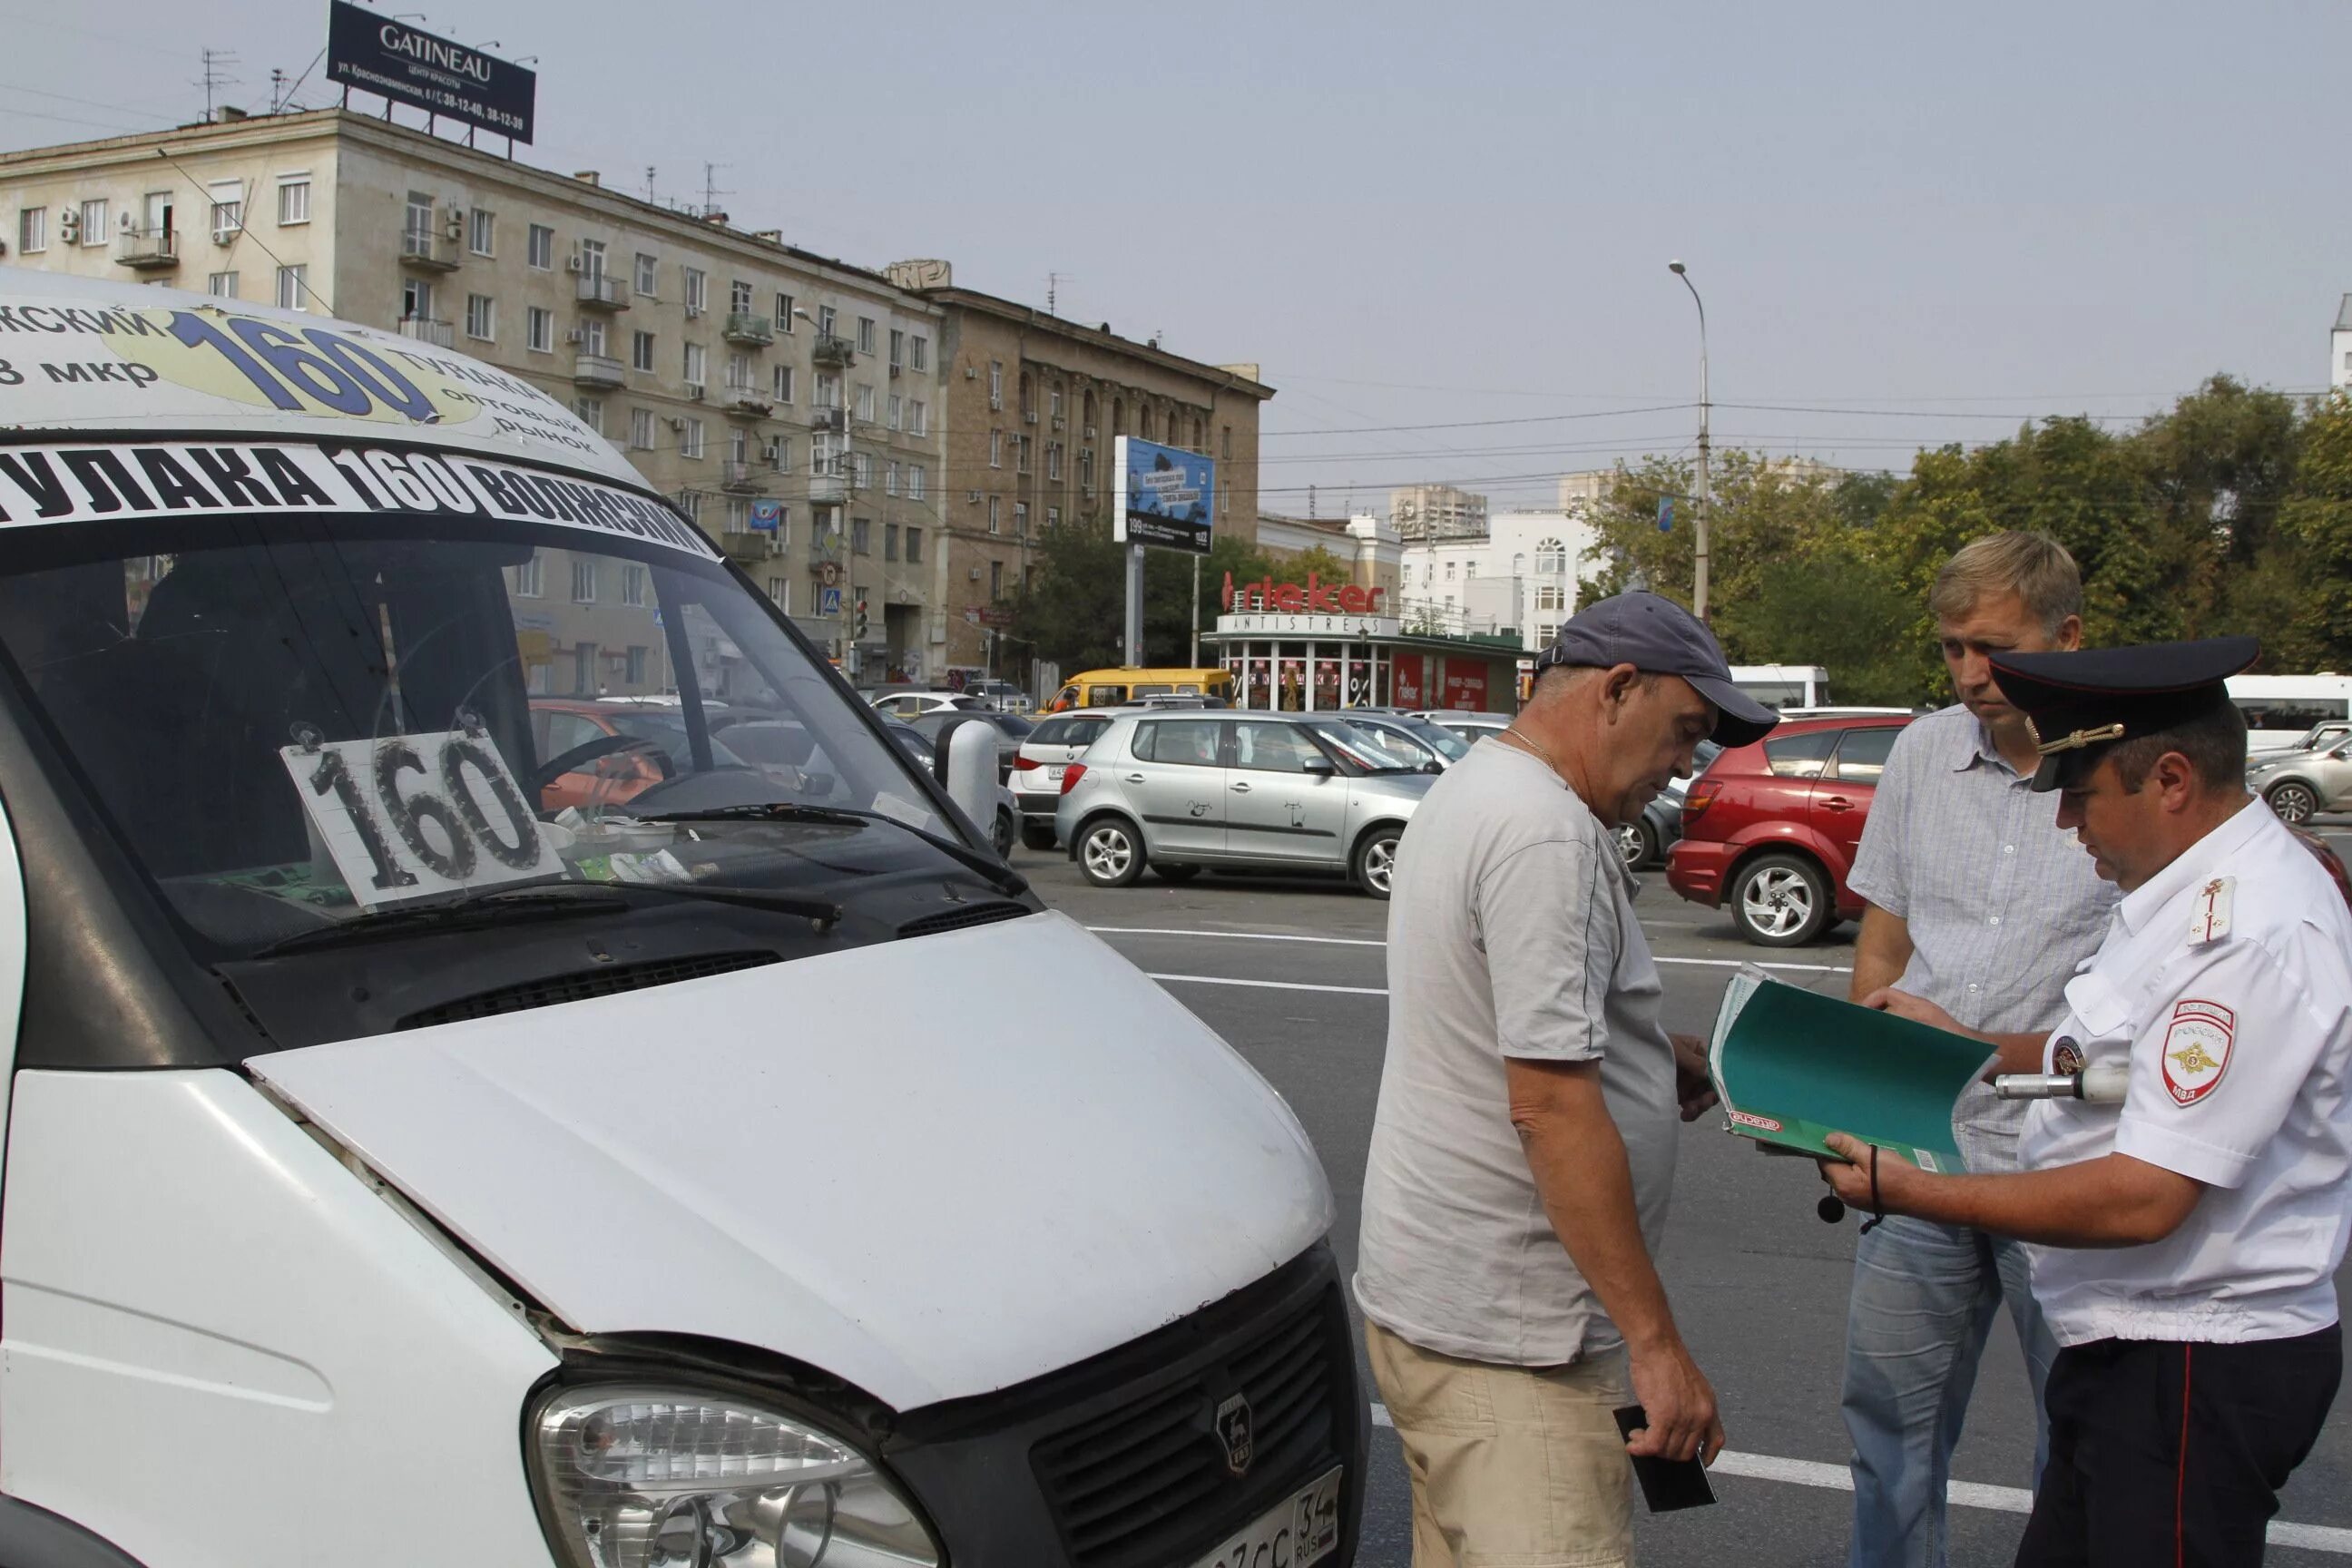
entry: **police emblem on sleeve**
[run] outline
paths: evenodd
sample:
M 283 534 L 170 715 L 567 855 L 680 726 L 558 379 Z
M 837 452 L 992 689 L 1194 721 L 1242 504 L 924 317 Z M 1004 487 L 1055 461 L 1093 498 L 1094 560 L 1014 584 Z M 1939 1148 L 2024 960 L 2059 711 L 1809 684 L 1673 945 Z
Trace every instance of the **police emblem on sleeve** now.
M 2231 1057 L 2234 1032 L 2234 1016 L 2231 1009 L 2211 1002 L 2191 999 L 2177 1004 L 2165 1036 L 2161 1053 L 2162 1075 L 2166 1088 L 2177 1104 L 2185 1108 L 2212 1093 L 2221 1080 Z

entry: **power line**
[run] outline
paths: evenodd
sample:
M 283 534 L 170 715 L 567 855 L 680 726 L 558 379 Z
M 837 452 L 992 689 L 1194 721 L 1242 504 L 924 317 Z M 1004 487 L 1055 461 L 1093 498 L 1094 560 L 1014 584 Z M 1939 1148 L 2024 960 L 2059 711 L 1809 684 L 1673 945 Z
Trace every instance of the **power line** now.
M 0 82 L 0 89 L 119 112 L 155 120 L 165 125 L 174 125 L 179 122 L 172 117 L 154 114 L 151 111 L 140 110 L 122 104 L 85 99 L 42 89 L 37 89 L 13 83 Z

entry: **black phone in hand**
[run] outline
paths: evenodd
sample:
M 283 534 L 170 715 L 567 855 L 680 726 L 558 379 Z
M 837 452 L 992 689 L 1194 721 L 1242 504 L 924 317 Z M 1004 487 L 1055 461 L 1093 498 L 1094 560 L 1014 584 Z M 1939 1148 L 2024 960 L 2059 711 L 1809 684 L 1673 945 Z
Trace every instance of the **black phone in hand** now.
M 1629 1456 L 1647 1509 L 1654 1514 L 1716 1503 L 1703 1462 L 1696 1457 L 1682 1461 L 1660 1457 Z M 1616 1409 L 1613 1414 L 1622 1436 L 1630 1441 L 1634 1434 L 1647 1426 L 1645 1410 L 1639 1405 Z

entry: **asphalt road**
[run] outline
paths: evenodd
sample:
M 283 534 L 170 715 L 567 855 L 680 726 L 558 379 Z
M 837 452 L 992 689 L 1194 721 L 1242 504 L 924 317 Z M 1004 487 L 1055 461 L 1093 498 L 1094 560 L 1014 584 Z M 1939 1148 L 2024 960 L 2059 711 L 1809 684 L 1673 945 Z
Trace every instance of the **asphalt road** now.
M 1835 1487 L 1850 1453 L 1836 1406 L 1854 1225 L 1825 1226 L 1813 1213 L 1822 1185 L 1809 1163 L 1769 1159 L 1724 1132 L 1712 1114 L 1684 1129 L 1672 1214 L 1660 1266 L 1685 1336 L 1718 1394 L 1731 1450 L 1714 1477 L 1721 1506 L 1654 1518 L 1637 1514 L 1637 1550 L 1645 1568 L 1739 1563 L 1742 1568 L 1835 1568 L 1844 1563 L 1852 1496 Z M 1319 1152 L 1339 1205 L 1333 1239 L 1345 1272 L 1353 1270 L 1363 1169 L 1381 1068 L 1385 1026 L 1384 906 L 1334 882 L 1204 875 L 1180 888 L 1148 876 L 1127 889 L 1094 889 L 1059 853 L 1014 852 L 1047 902 L 1096 931 L 1235 1046 L 1291 1103 Z M 2029 1486 L 2033 1426 L 2016 1342 L 2005 1318 L 1994 1331 L 1953 1472 L 1957 1490 L 1980 1504 L 1951 1509 L 1954 1564 L 2008 1563 L 2023 1526 L 2021 1489 Z M 1654 871 L 1636 907 L 1665 976 L 1667 1026 L 1705 1034 L 1729 971 L 1744 961 L 1780 964 L 1780 976 L 1843 995 L 1851 960 L 1851 927 L 1808 949 L 1768 952 L 1739 941 L 1727 916 L 1679 900 Z M 2267 1561 L 2291 1568 L 2344 1563 L 2352 1554 L 2352 1399 L 2340 1399 L 2318 1447 L 2290 1485 L 2282 1520 L 2316 1529 L 2300 1548 L 2273 1545 Z M 1375 1428 L 1363 1568 L 1404 1568 L 1411 1559 L 1407 1486 L 1394 1433 Z M 2352 830 L 2327 824 L 2338 851 L 2352 858 Z

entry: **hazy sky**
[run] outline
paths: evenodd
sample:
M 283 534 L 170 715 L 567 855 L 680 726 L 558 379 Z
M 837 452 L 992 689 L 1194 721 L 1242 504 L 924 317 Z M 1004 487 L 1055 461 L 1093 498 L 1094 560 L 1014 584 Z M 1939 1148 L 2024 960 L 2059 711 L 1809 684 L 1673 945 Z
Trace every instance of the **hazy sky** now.
M 2140 414 L 2221 371 L 2294 391 L 2325 386 L 2328 329 L 2352 277 L 2346 83 L 2352 12 L 2341 0 L 2185 5 L 1461 4 L 838 5 L 385 0 L 426 7 L 425 26 L 508 57 L 540 56 L 539 142 L 519 155 L 552 169 L 600 168 L 610 185 L 698 199 L 708 161 L 735 222 L 859 264 L 943 256 L 961 283 L 1039 305 L 1058 271 L 1061 312 L 1210 361 L 1258 361 L 1272 385 L 1261 493 L 1272 510 L 1382 503 L 1389 485 L 1431 478 L 1486 490 L 1499 507 L 1549 500 L 1549 475 L 1691 442 L 1697 385 L 1696 318 L 1666 259 L 1685 258 L 1708 306 L 1717 443 L 1805 452 L 1853 467 L 1906 467 L 1916 443 L 1994 438 L 2039 413 Z M 272 66 L 300 73 L 325 42 L 326 0 L 111 0 L 56 21 L 21 14 L 0 72 L 0 139 L 20 147 L 196 119 L 200 47 L 235 51 L 233 102 L 264 107 Z M 301 100 L 334 101 L 315 74 Z

